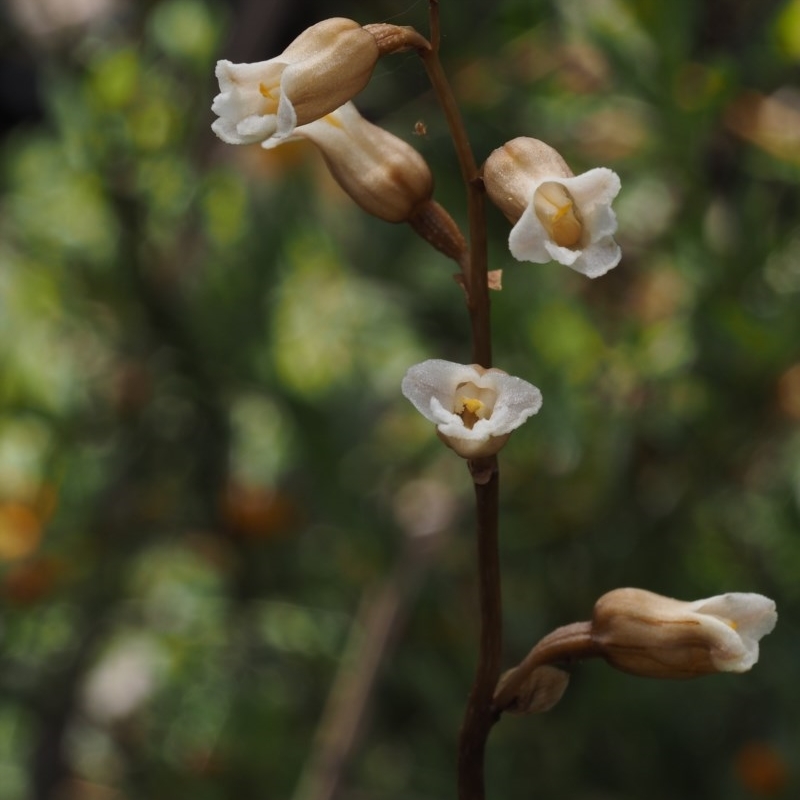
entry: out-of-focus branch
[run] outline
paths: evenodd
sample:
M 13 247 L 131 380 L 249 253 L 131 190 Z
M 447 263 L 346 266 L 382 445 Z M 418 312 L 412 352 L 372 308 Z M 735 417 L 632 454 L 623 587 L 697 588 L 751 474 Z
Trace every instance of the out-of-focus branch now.
M 327 703 L 319 723 L 310 757 L 304 768 L 294 795 L 294 800 L 333 800 L 340 786 L 347 766 L 358 744 L 360 733 L 363 729 L 381 666 L 389 655 L 425 571 L 438 552 L 444 534 L 439 532 L 408 537 L 406 545 L 391 574 L 381 586 L 366 591 L 353 624 L 340 667 L 329 692 Z

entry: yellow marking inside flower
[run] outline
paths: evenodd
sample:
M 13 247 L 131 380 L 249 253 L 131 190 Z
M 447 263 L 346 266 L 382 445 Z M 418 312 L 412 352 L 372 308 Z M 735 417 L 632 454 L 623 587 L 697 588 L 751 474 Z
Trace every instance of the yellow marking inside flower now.
M 484 403 L 475 398 L 461 397 L 457 404 L 461 406 L 461 410 L 455 413 L 460 416 L 466 428 L 472 429 L 477 421 L 481 418 L 480 413 L 485 407 Z
M 278 105 L 278 98 L 275 97 L 275 93 L 278 87 L 267 87 L 264 83 L 259 83 L 259 92 L 265 99 L 269 101 L 264 113 L 269 114 L 276 113 Z
M 732 620 L 728 620 L 727 623 L 733 630 L 738 630 L 738 626 L 736 622 Z
M 564 186 L 556 182 L 548 181 L 540 185 L 537 189 L 534 196 L 534 210 L 539 220 L 557 246 L 568 247 L 574 247 L 579 241 L 583 230 L 583 226 L 572 196 Z
M 344 128 L 342 122 L 336 117 L 334 112 L 323 117 L 323 120 L 332 126 L 340 129 Z

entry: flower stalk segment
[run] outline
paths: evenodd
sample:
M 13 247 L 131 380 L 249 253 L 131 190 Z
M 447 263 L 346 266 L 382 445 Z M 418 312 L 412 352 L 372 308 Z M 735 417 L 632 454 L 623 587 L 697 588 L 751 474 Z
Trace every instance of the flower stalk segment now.
M 502 610 L 498 536 L 499 518 L 499 477 L 496 454 L 469 460 L 476 496 L 477 557 L 481 619 L 478 663 L 459 738 L 458 763 L 458 795 L 460 800 L 481 800 L 485 797 L 484 780 L 485 746 L 494 720 L 491 701 L 500 671 L 502 644 Z M 439 58 L 440 25 L 438 0 L 429 0 L 431 50 L 419 52 L 435 93 L 447 121 L 456 152 L 467 194 L 469 230 L 469 250 L 465 250 L 459 260 L 470 318 L 473 362 L 486 370 L 492 366 L 492 356 L 487 235 L 483 186 L 458 105 Z M 472 431 L 479 423 L 479 418 L 473 422 Z
M 467 194 L 469 233 L 469 251 L 465 253 L 460 262 L 466 294 L 472 334 L 472 360 L 486 369 L 492 365 L 492 356 L 488 275 L 488 246 L 485 216 L 485 202 L 483 184 L 456 99 L 439 58 L 440 30 L 439 7 L 438 0 L 429 0 L 431 49 L 418 51 L 447 122 Z

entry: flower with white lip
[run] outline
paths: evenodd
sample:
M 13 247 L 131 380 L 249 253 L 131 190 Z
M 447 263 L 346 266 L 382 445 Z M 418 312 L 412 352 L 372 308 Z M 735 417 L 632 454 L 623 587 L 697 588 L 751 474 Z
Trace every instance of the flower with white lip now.
M 639 589 L 625 588 L 612 591 L 601 597 L 595 605 L 591 626 L 591 636 L 601 655 L 612 665 L 624 671 L 643 676 L 662 678 L 686 678 L 717 672 L 745 672 L 757 662 L 759 654 L 759 640 L 774 629 L 777 619 L 774 601 L 759 594 L 747 593 L 730 593 L 692 602 L 683 602 Z
M 352 98 L 367 84 L 380 54 L 379 44 L 374 35 L 354 21 L 342 18 L 332 18 L 313 25 L 297 37 L 281 55 L 267 61 L 249 64 L 234 64 L 223 59 L 217 63 L 216 74 L 221 90 L 213 101 L 212 110 L 219 118 L 211 125 L 214 132 L 224 141 L 231 144 L 245 144 L 261 142 L 263 147 L 271 147 L 290 136 L 295 127 L 323 117 Z
M 471 459 L 492 455 L 502 448 L 510 433 L 541 408 L 542 398 L 539 389 L 528 382 L 497 369 L 485 369 L 477 365 L 463 365 L 439 359 L 432 359 L 413 366 L 408 370 L 402 382 L 402 392 L 425 418 L 436 424 L 439 437 L 460 456 Z
M 517 260 L 545 263 L 554 260 L 592 278 L 601 276 L 619 263 L 621 252 L 613 237 L 618 222 L 610 204 L 620 190 L 620 178 L 609 168 L 595 168 L 576 177 L 559 153 L 547 144 L 533 138 L 521 137 L 510 141 L 493 152 L 484 164 L 483 176 L 487 194 L 513 224 L 509 239 L 509 249 Z
M 389 222 L 407 221 L 430 199 L 433 191 L 433 177 L 425 160 L 411 145 L 363 118 L 352 103 L 348 102 L 323 118 L 297 128 L 291 138 L 307 138 L 320 150 L 333 177 L 358 205 L 367 212 Z

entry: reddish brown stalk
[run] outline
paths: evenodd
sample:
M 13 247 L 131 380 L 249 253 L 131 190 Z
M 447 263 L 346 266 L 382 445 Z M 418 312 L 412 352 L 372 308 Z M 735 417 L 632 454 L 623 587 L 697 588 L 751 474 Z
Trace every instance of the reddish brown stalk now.
M 480 646 L 475 676 L 460 734 L 458 757 L 458 800 L 485 800 L 484 767 L 486 745 L 494 720 L 492 700 L 499 676 L 502 647 L 502 619 L 501 584 L 498 549 L 499 477 L 496 456 L 469 462 L 475 488 L 480 619 Z M 439 59 L 440 25 L 438 0 L 430 0 L 431 49 L 419 51 L 435 93 L 446 118 L 467 192 L 470 249 L 467 257 L 460 260 L 471 325 L 473 362 L 489 369 L 492 361 L 487 242 L 483 186 L 458 105 Z
M 469 698 L 460 734 L 458 754 L 458 800 L 485 800 L 484 765 L 487 740 L 496 718 L 493 709 L 493 696 L 500 672 L 502 647 L 502 614 L 500 569 L 498 552 L 499 480 L 496 456 L 470 463 L 470 469 L 476 479 L 474 483 L 475 488 L 477 527 L 477 548 L 480 614 L 480 645 L 475 677 Z
M 445 115 L 467 191 L 470 250 L 468 262 L 462 263 L 472 334 L 472 361 L 489 369 L 492 360 L 489 293 L 488 284 L 488 254 L 483 185 L 455 96 L 439 59 L 440 26 L 438 0 L 430 0 L 431 49 L 419 51 L 435 93 Z

